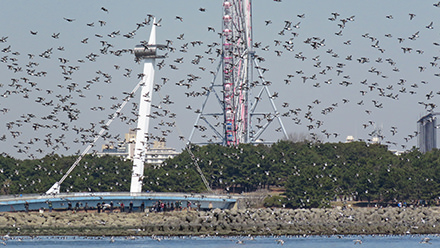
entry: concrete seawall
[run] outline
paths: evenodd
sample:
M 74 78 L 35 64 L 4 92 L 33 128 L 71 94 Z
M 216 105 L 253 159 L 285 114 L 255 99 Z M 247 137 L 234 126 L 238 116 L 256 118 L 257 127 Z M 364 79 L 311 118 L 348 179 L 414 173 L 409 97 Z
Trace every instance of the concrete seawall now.
M 84 235 L 88 236 L 149 235 L 336 235 L 359 234 L 429 234 L 440 233 L 440 207 L 431 207 L 429 208 L 387 208 L 379 209 L 371 208 L 341 209 L 298 209 L 294 210 L 282 209 L 252 209 L 199 211 L 181 211 L 154 213 L 89 213 L 80 212 L 76 213 L 68 212 L 32 212 L 0 213 L 0 235 Z

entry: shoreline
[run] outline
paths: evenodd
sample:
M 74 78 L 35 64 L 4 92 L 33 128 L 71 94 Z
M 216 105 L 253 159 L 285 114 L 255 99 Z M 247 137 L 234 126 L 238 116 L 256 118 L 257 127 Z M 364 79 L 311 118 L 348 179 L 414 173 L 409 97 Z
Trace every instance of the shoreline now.
M 0 213 L 0 235 L 21 236 L 164 236 L 230 236 L 311 235 L 369 235 L 440 234 L 440 207 L 406 208 L 387 207 L 383 208 L 327 209 L 284 209 L 254 208 L 234 210 L 224 210 L 216 209 L 209 211 L 189 211 L 130 213 L 112 213 L 80 212 L 74 213 L 69 211 L 57 212 L 8 212 Z

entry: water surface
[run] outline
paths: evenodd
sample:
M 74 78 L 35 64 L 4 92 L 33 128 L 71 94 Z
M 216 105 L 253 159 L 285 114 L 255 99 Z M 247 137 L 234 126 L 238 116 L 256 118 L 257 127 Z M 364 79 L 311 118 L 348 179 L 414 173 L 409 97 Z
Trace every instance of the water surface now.
M 307 236 L 295 237 L 291 236 L 269 237 L 249 237 L 245 236 L 219 237 L 136 237 L 83 237 L 75 236 L 69 237 L 63 236 L 47 237 L 49 236 L 33 237 L 10 237 L 3 238 L 5 244 L 9 247 L 43 247 L 62 248 L 79 246 L 84 247 L 104 247 L 109 248 L 113 247 L 124 248 L 157 247 L 170 247 L 189 248 L 200 247 L 221 248 L 247 246 L 252 247 L 293 247 L 297 248 L 332 247 L 344 248 L 345 247 L 384 247 L 388 248 L 421 247 L 429 246 L 436 247 L 440 247 L 440 237 L 437 235 L 415 235 L 393 236 L 354 236 Z M 429 239 L 428 243 L 425 242 Z

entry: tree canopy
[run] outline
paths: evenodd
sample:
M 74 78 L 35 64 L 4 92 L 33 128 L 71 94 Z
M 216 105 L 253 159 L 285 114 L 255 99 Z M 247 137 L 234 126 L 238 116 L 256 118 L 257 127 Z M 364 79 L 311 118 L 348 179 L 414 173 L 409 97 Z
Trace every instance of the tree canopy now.
M 195 167 L 195 162 L 200 167 L 211 188 L 231 193 L 249 192 L 272 187 L 282 187 L 285 191 L 282 203 L 288 207 L 296 208 L 323 207 L 328 206 L 329 202 L 338 198 L 348 197 L 355 200 L 387 202 L 396 201 L 412 201 L 423 200 L 429 203 L 438 200 L 440 195 L 440 172 L 437 168 L 440 162 L 440 151 L 436 150 L 423 154 L 415 149 L 400 155 L 396 155 L 389 151 L 386 146 L 361 142 L 343 143 L 319 143 L 280 141 L 270 146 L 242 144 L 232 148 L 218 145 L 192 146 L 191 149 L 194 159 L 186 150 L 172 159 L 168 159 L 162 165 L 146 165 L 143 190 L 166 192 L 202 192 L 206 189 Z M 65 173 L 77 157 L 69 156 L 50 155 L 40 159 L 28 160 L 19 160 L 5 156 L 0 157 L 0 170 L 1 194 L 43 193 Z M 108 156 L 98 157 L 87 155 L 62 185 L 61 191 L 80 192 L 128 191 L 132 162 L 121 158 Z M 282 200 L 277 198 L 277 204 Z

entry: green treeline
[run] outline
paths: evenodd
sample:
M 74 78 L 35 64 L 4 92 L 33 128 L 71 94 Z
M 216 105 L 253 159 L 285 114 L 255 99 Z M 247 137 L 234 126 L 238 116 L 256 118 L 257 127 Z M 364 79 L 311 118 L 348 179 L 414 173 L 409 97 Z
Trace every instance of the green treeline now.
M 143 190 L 166 192 L 200 192 L 207 191 L 196 169 L 195 161 L 203 172 L 211 188 L 233 193 L 248 192 L 271 187 L 282 187 L 286 190 L 283 196 L 274 200 L 273 205 L 282 204 L 288 207 L 297 208 L 323 207 L 328 206 L 329 202 L 338 198 L 348 197 L 355 200 L 387 202 L 400 201 L 412 202 L 422 200 L 433 203 L 440 197 L 440 171 L 437 167 L 440 163 L 440 152 L 436 150 L 423 154 L 416 150 L 398 156 L 389 151 L 385 146 L 360 142 L 344 143 L 316 143 L 280 141 L 271 146 L 242 144 L 236 147 L 226 147 L 218 145 L 193 146 L 191 150 L 194 158 L 186 151 L 158 166 L 146 165 Z M 0 182 L 1 194 L 43 193 L 68 170 L 77 157 L 73 156 L 62 157 L 53 155 L 39 159 L 22 161 L 7 157 L 0 157 Z M 87 155 L 62 185 L 62 191 L 68 190 L 72 192 L 129 191 L 132 163 L 116 157 L 105 156 L 100 158 Z
M 51 155 L 40 159 L 28 160 L 19 160 L 9 157 L 0 157 L 0 194 L 41 194 L 46 192 L 55 182 L 59 181 L 76 160 L 78 156 L 67 156 Z M 100 158 L 88 155 L 82 159 L 80 163 L 65 180 L 61 187 L 61 192 L 88 192 L 129 191 L 132 163 L 117 157 L 105 156 Z
M 423 154 L 416 150 L 398 156 L 389 151 L 386 146 L 361 142 L 343 143 L 309 143 L 305 142 L 295 143 L 288 141 L 279 141 L 271 146 L 242 144 L 237 147 L 227 147 L 216 145 L 209 145 L 201 147 L 193 147 L 192 151 L 198 164 L 204 173 L 212 189 L 223 189 L 230 192 L 238 193 L 276 186 L 285 187 L 285 197 L 280 199 L 285 206 L 294 208 L 324 207 L 337 198 L 349 197 L 354 200 L 363 201 L 370 201 L 391 202 L 395 200 L 411 202 L 421 200 L 428 202 L 434 202 L 440 195 L 440 171 L 438 167 L 440 163 L 440 152 L 436 150 Z M 167 161 L 161 167 L 150 167 L 146 169 L 144 182 L 152 191 L 200 191 L 204 188 L 201 180 L 196 171 L 190 155 L 185 151 L 179 156 Z

